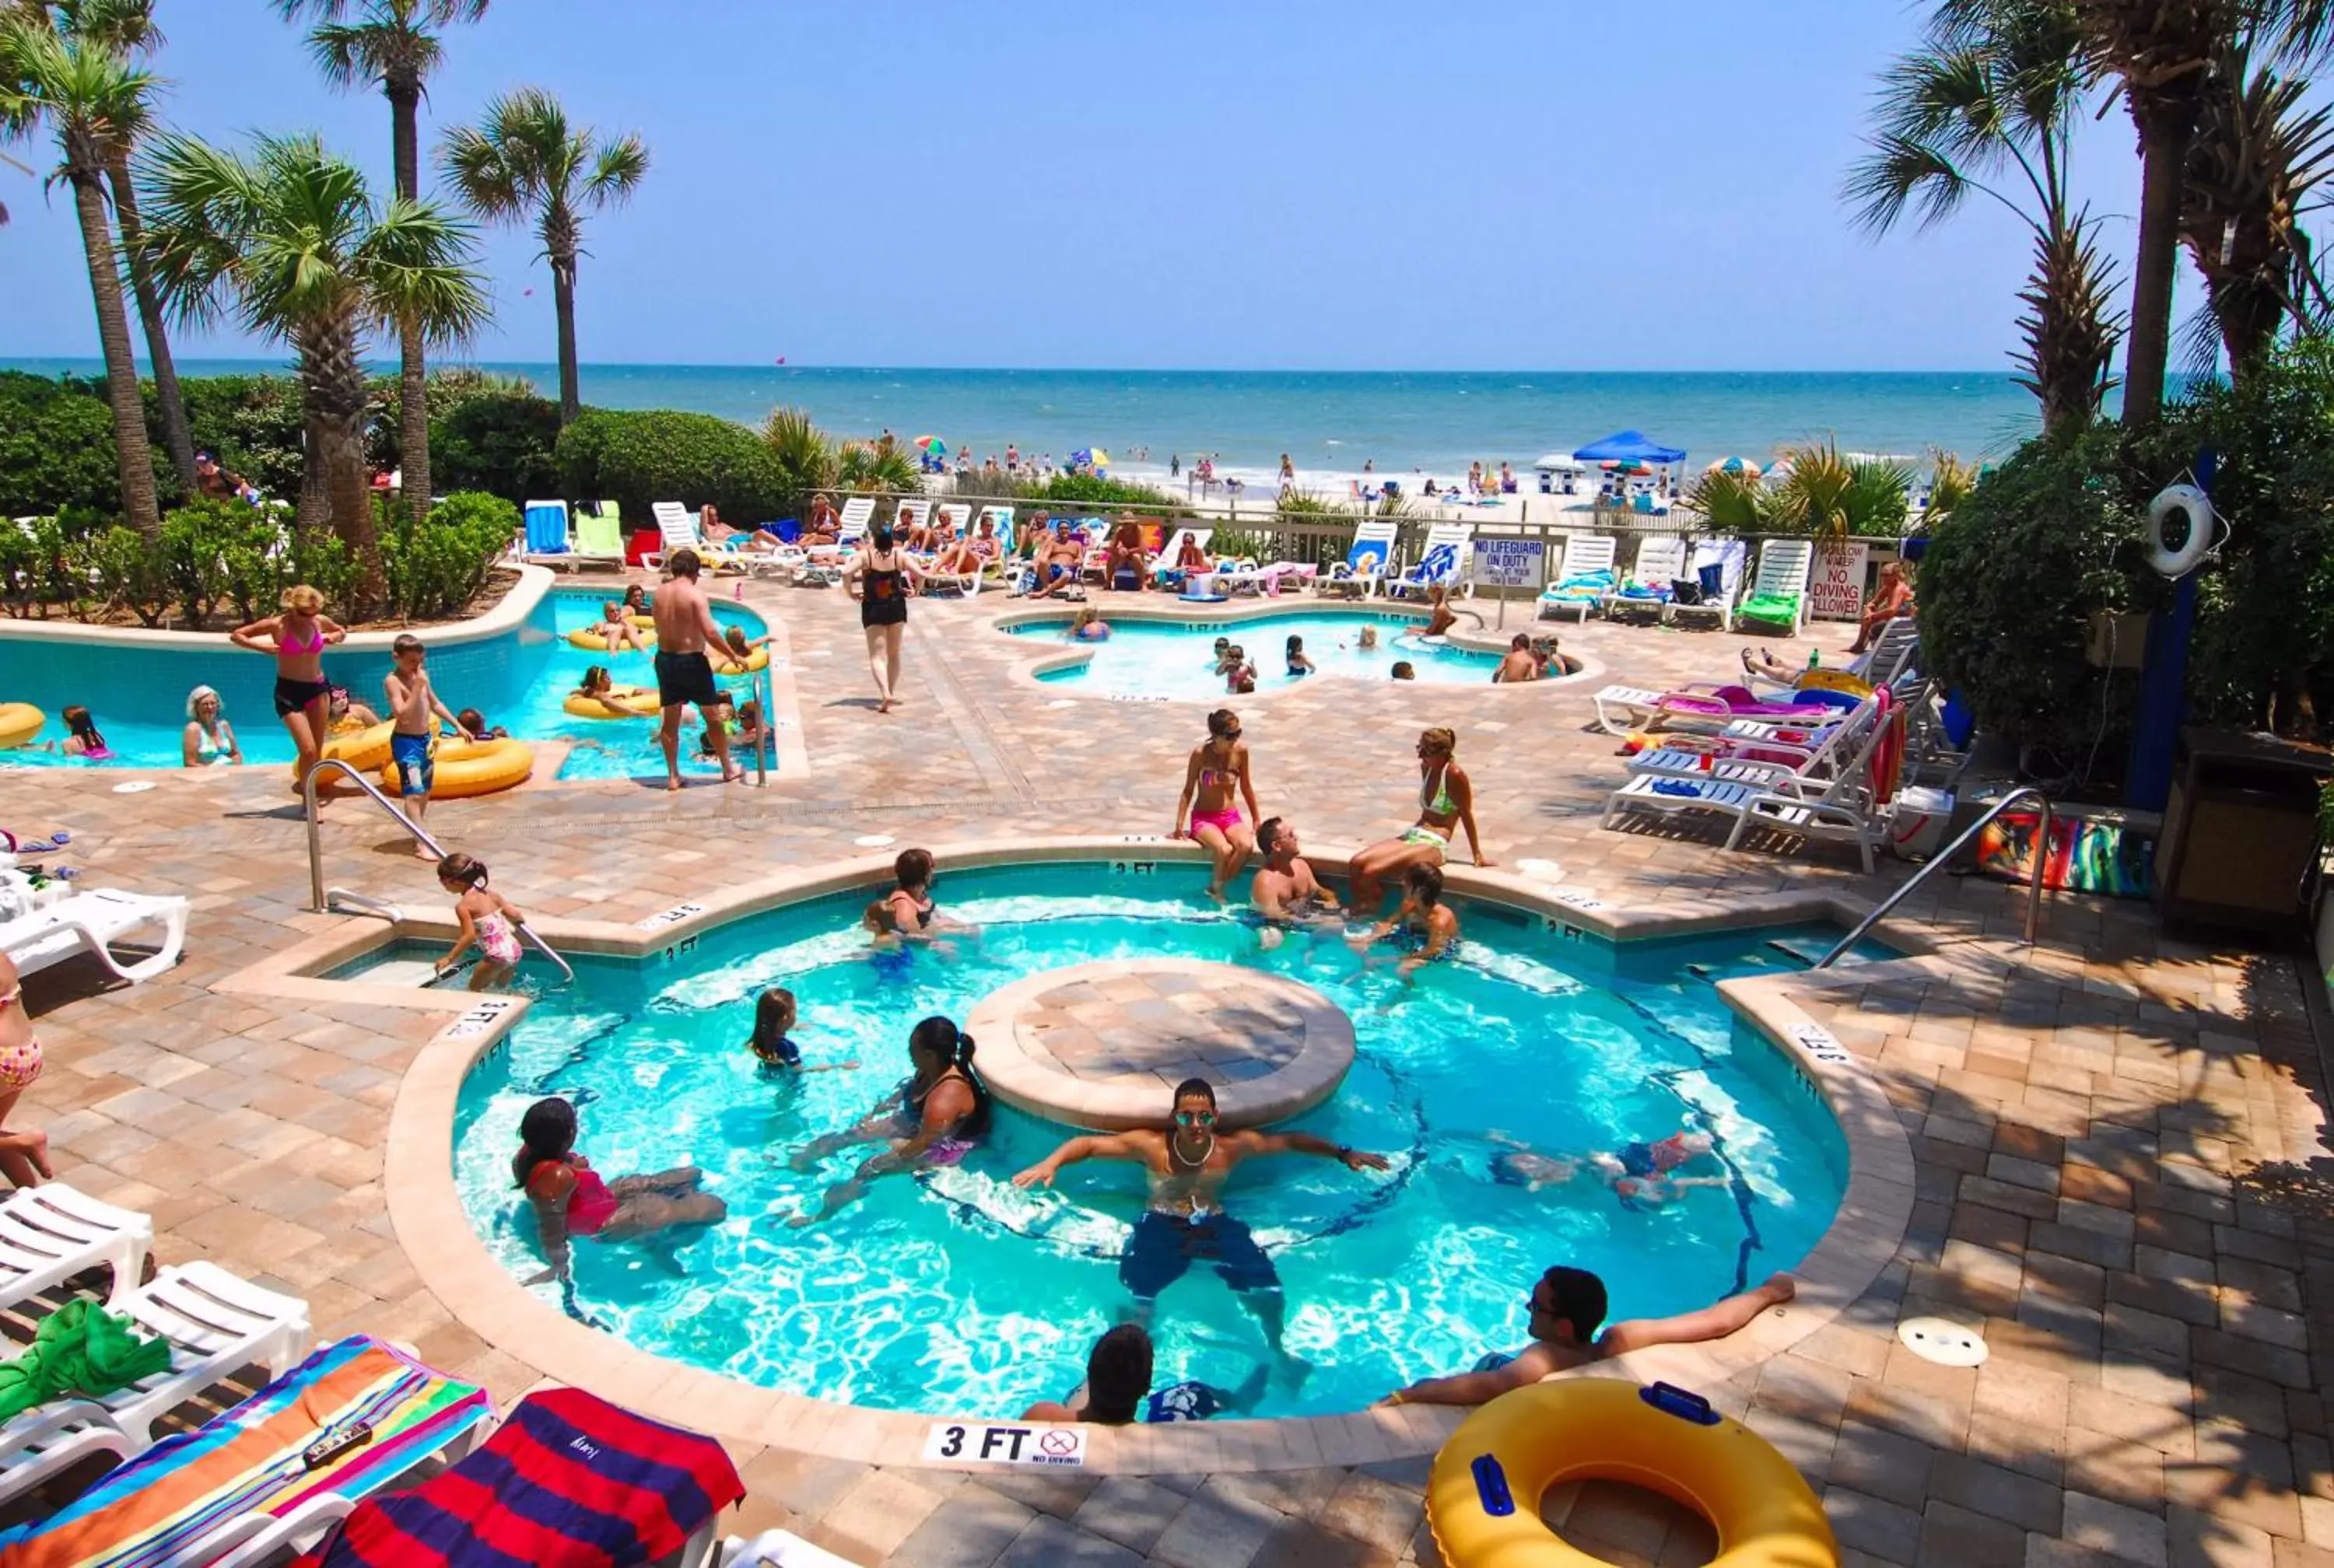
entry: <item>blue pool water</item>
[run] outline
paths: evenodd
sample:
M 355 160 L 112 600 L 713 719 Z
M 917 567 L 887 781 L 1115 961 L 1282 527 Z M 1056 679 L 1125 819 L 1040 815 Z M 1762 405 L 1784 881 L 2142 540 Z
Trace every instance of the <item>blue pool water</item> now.
M 1234 623 L 1117 621 L 1110 638 L 1099 642 L 1075 641 L 1067 636 L 1068 620 L 1017 626 L 1010 630 L 1030 640 L 1092 653 L 1084 667 L 1046 673 L 1040 679 L 1095 695 L 1200 701 L 1227 695 L 1225 679 L 1214 673 L 1213 644 L 1221 636 L 1242 647 L 1259 672 L 1258 691 L 1282 689 L 1304 680 L 1338 678 L 1388 683 L 1394 662 L 1408 661 L 1422 684 L 1488 685 L 1500 659 L 1492 654 L 1463 649 L 1418 637 L 1414 620 L 1358 610 L 1345 612 L 1318 611 L 1263 617 Z M 1317 672 L 1302 678 L 1288 675 L 1285 645 L 1291 635 L 1299 636 Z M 1377 631 L 1376 648 L 1363 649 L 1359 636 L 1365 626 Z
M 1392 1158 L 1382 1174 L 1296 1156 L 1259 1161 L 1234 1174 L 1226 1196 L 1273 1255 L 1288 1293 L 1288 1348 L 1316 1369 L 1299 1386 L 1273 1381 L 1262 1413 L 1352 1411 L 1412 1377 L 1463 1369 L 1485 1350 L 1522 1344 L 1529 1283 L 1558 1260 L 1599 1269 L 1624 1316 L 1685 1310 L 1799 1260 L 1832 1218 L 1843 1182 L 1844 1142 L 1811 1089 L 1770 1047 L 1737 1031 L 1711 984 L 1718 976 L 1802 963 L 1769 944 L 1785 931 L 1621 949 L 1499 907 L 1466 906 L 1463 955 L 1405 986 L 1333 938 L 1261 952 L 1254 932 L 1201 896 L 1201 872 L 1170 865 L 1149 874 L 1078 864 L 943 875 L 942 909 L 980 929 L 945 956 L 919 952 L 902 973 L 877 969 L 854 927 L 862 892 L 743 919 L 648 962 L 579 957 L 577 986 L 546 995 L 470 1076 L 460 1097 L 454 1159 L 466 1207 L 490 1250 L 521 1277 L 541 1266 L 509 1167 L 520 1112 L 545 1092 L 581 1101 L 582 1150 L 609 1177 L 694 1161 L 730 1208 L 728 1221 L 661 1255 L 637 1245 L 578 1245 L 573 1310 L 651 1351 L 772 1387 L 897 1409 L 1012 1413 L 1077 1383 L 1087 1346 L 1126 1306 L 1114 1263 L 1144 1193 L 1135 1167 L 1093 1162 L 1066 1170 L 1050 1194 L 1009 1185 L 1068 1130 L 1000 1108 L 989 1142 L 944 1174 L 881 1178 L 860 1205 L 810 1230 L 784 1226 L 863 1152 L 796 1175 L 783 1157 L 815 1135 L 853 1125 L 907 1074 L 907 1029 L 930 1013 L 960 1018 L 997 986 L 1037 970 L 1112 957 L 1182 956 L 1268 967 L 1316 986 L 1354 1017 L 1359 1057 L 1338 1095 L 1293 1125 Z M 1719 1132 L 1739 1187 L 1697 1190 L 1668 1213 L 1626 1213 L 1593 1180 L 1534 1195 L 1489 1178 L 1494 1131 L 1555 1152 L 1606 1150 L 1672 1131 L 1691 1112 Z M 1191 1376 L 1232 1387 L 1263 1361 L 1261 1332 L 1204 1265 L 1164 1291 L 1154 1323 L 1161 1381 Z M 745 1045 L 757 994 L 776 984 L 796 993 L 806 1061 L 860 1064 L 776 1084 L 761 1078 Z
M 180 765 L 185 695 L 199 683 L 217 688 L 247 764 L 289 764 L 294 749 L 272 708 L 273 660 L 218 643 L 196 648 L 11 640 L 0 644 L 0 701 L 29 701 L 50 715 L 40 740 L 63 736 L 62 708 L 73 702 L 89 706 L 116 759 L 106 764 L 23 748 L 0 753 L 0 767 L 61 765 L 85 768 Z M 516 630 L 497 638 L 433 647 L 429 661 L 434 683 L 450 708 L 476 707 L 516 737 L 596 743 L 571 753 L 560 776 L 571 778 L 662 774 L 652 718 L 622 721 L 585 719 L 566 714 L 562 705 L 590 664 L 608 663 L 616 684 L 654 685 L 651 656 L 633 652 L 617 657 L 572 648 L 564 634 L 595 622 L 608 594 L 602 589 L 562 589 L 547 593 Z M 388 654 L 331 652 L 324 657 L 325 674 L 377 710 L 383 705 L 381 682 L 391 665 Z M 715 616 L 757 637 L 767 630 L 761 617 L 740 605 L 716 599 Z M 709 759 L 684 762 L 693 771 L 715 772 Z M 686 733 L 693 755 L 699 729 L 692 717 Z M 741 676 L 722 684 L 743 689 Z

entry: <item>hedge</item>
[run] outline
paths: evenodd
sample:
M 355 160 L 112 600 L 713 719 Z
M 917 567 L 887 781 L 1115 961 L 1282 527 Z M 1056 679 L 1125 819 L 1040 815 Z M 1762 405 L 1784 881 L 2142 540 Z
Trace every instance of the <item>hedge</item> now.
M 677 502 L 693 509 L 710 502 L 730 523 L 751 524 L 783 517 L 790 486 L 786 472 L 763 439 L 747 428 L 713 416 L 665 410 L 634 411 L 593 410 L 570 424 L 559 438 L 557 453 L 563 493 L 570 498 L 616 501 L 630 525 L 646 522 L 655 501 Z

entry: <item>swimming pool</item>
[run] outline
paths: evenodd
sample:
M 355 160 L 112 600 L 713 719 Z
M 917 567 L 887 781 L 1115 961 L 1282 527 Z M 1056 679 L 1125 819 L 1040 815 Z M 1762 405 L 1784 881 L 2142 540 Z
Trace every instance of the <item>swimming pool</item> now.
M 25 748 L 0 751 L 0 766 L 171 767 L 180 766 L 185 695 L 199 683 L 218 688 L 247 764 L 290 764 L 294 748 L 271 707 L 275 662 L 213 638 L 89 641 L 67 637 L 0 641 L 0 701 L 31 702 L 49 715 L 41 740 L 63 736 L 62 708 L 73 702 L 88 705 L 116 758 L 101 764 Z M 563 703 L 590 664 L 608 664 L 616 684 L 654 685 L 651 657 L 638 652 L 613 657 L 570 647 L 564 635 L 597 621 L 606 590 L 568 588 L 546 592 L 509 632 L 477 640 L 434 643 L 429 659 L 433 682 L 450 708 L 475 707 L 517 738 L 593 743 L 571 752 L 559 777 L 586 779 L 662 774 L 653 719 L 617 721 L 580 718 L 564 712 Z M 335 651 L 324 655 L 325 674 L 371 707 L 382 707 L 381 682 L 391 663 L 386 650 Z M 715 599 L 715 617 L 758 637 L 767 630 L 761 616 L 739 604 Z M 699 728 L 691 716 L 684 770 L 713 774 L 710 759 L 692 760 Z M 742 691 L 748 682 L 741 676 L 721 683 Z
M 898 1409 L 1017 1410 L 1076 1383 L 1087 1345 L 1126 1305 L 1116 1262 L 1143 1196 L 1134 1167 L 1094 1163 L 1066 1170 L 1050 1194 L 1009 1185 L 1069 1130 L 999 1108 L 992 1138 L 952 1171 L 878 1180 L 862 1204 L 808 1231 L 784 1226 L 857 1157 L 797 1175 L 782 1157 L 815 1136 L 851 1125 L 904 1075 L 907 1027 L 929 1013 L 966 1018 L 977 999 L 1028 973 L 1099 958 L 1184 957 L 1264 967 L 1312 984 L 1353 1016 L 1358 1058 L 1337 1095 L 1292 1125 L 1393 1158 L 1383 1174 L 1290 1157 L 1243 1169 L 1226 1196 L 1273 1256 L 1288 1294 L 1288 1349 L 1314 1371 L 1268 1381 L 1259 1414 L 1352 1411 L 1412 1377 L 1463 1368 L 1484 1350 L 1521 1343 L 1529 1282 L 1558 1259 L 1602 1271 L 1629 1316 L 1681 1311 L 1799 1260 L 1831 1222 L 1845 1177 L 1845 1140 L 1812 1089 L 1770 1046 L 1738 1030 L 1712 988 L 1715 978 L 1803 962 L 1770 944 L 1787 932 L 1616 948 L 1502 906 L 1466 905 L 1466 951 L 1406 987 L 1334 939 L 1262 952 L 1250 928 L 1200 897 L 1201 871 L 1168 864 L 1149 875 L 1076 862 L 944 876 L 944 907 L 982 929 L 950 953 L 879 970 L 852 928 L 863 895 L 835 896 L 743 919 L 646 962 L 582 957 L 576 987 L 549 994 L 469 1073 L 455 1116 L 455 1176 L 467 1212 L 492 1254 L 520 1278 L 541 1266 L 509 1171 L 518 1115 L 537 1096 L 557 1092 L 581 1102 L 584 1151 L 610 1177 L 694 1159 L 730 1208 L 726 1222 L 670 1250 L 580 1245 L 570 1310 L 648 1351 L 771 1387 Z M 1720 1134 L 1733 1187 L 1697 1191 L 1667 1213 L 1627 1213 L 1593 1181 L 1534 1195 L 1489 1178 L 1495 1132 L 1553 1152 L 1611 1148 L 1670 1132 L 1690 1112 Z M 1268 1360 L 1256 1322 L 1202 1266 L 1162 1294 L 1154 1324 L 1161 1376 L 1236 1386 Z M 862 1064 L 773 1085 L 744 1050 L 756 996 L 773 984 L 796 993 L 806 1059 Z
M 1098 642 L 1074 641 L 1067 635 L 1069 617 L 1022 622 L 1004 629 L 1017 636 L 1092 655 L 1082 666 L 1044 672 L 1038 679 L 1098 696 L 1184 700 L 1217 698 L 1227 695 L 1224 678 L 1214 674 L 1213 642 L 1221 636 L 1242 647 L 1258 670 L 1259 693 L 1286 689 L 1304 680 L 1343 678 L 1386 683 L 1396 661 L 1408 661 L 1422 684 L 1488 685 L 1500 657 L 1419 638 L 1414 619 L 1364 610 L 1298 611 L 1224 622 L 1122 620 L 1111 622 L 1112 637 Z M 1288 672 L 1286 645 L 1290 636 L 1299 636 L 1318 673 L 1293 678 Z M 1359 646 L 1365 627 L 1376 631 L 1376 649 Z

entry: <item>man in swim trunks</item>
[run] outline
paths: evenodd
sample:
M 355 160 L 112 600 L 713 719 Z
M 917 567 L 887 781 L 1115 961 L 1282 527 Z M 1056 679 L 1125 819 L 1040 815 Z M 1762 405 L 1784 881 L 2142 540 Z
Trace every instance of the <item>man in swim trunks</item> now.
M 1050 1186 L 1062 1167 L 1097 1158 L 1142 1163 L 1150 1177 L 1150 1198 L 1120 1263 L 1119 1276 L 1136 1300 L 1139 1321 L 1148 1322 L 1161 1292 L 1186 1274 L 1194 1261 L 1209 1262 L 1259 1322 L 1274 1355 L 1295 1379 L 1303 1370 L 1282 1347 L 1286 1305 L 1278 1273 L 1246 1224 L 1225 1213 L 1220 1202 L 1222 1186 L 1234 1167 L 1253 1157 L 1302 1152 L 1336 1160 L 1353 1170 L 1386 1169 L 1385 1157 L 1330 1143 L 1310 1133 L 1249 1130 L 1219 1132 L 1214 1090 L 1206 1081 L 1194 1078 L 1175 1089 L 1172 1130 L 1144 1129 L 1072 1138 L 1042 1161 L 1014 1177 L 1016 1187 Z
M 1033 597 L 1050 597 L 1077 583 L 1085 553 L 1083 543 L 1073 534 L 1071 521 L 1066 518 L 1055 522 L 1053 534 L 1040 542 L 1036 561 L 1038 580 Z
M 679 755 L 683 708 L 696 705 L 726 783 L 743 781 L 744 769 L 733 767 L 722 708 L 726 700 L 715 679 L 707 649 L 721 640 L 721 630 L 698 582 L 702 564 L 696 552 L 686 547 L 673 552 L 667 562 L 672 580 L 654 593 L 651 608 L 659 640 L 654 660 L 661 713 L 660 742 L 668 767 L 668 792 L 683 788 Z
M 1492 678 L 1493 683 L 1508 684 L 1541 679 L 1543 661 L 1534 656 L 1529 634 L 1519 632 L 1511 639 L 1509 651 L 1503 657 Z
M 1379 1404 L 1479 1405 L 1551 1374 L 1654 1345 L 1701 1342 L 1731 1335 L 1769 1308 L 1792 1301 L 1797 1284 L 1788 1274 L 1779 1273 L 1753 1290 L 1725 1298 L 1709 1308 L 1668 1318 L 1623 1321 L 1597 1332 L 1607 1312 L 1607 1294 L 1601 1278 L 1588 1271 L 1559 1265 L 1549 1269 L 1533 1286 L 1529 1299 L 1529 1345 L 1516 1354 L 1488 1352 L 1469 1373 L 1418 1380 L 1385 1397 Z
M 1259 936 L 1266 949 L 1279 946 L 1284 928 L 1334 923 L 1342 918 L 1342 910 L 1301 856 L 1297 830 L 1285 818 L 1268 818 L 1259 827 L 1259 844 L 1267 858 L 1251 882 L 1250 902 L 1256 915 L 1264 922 Z

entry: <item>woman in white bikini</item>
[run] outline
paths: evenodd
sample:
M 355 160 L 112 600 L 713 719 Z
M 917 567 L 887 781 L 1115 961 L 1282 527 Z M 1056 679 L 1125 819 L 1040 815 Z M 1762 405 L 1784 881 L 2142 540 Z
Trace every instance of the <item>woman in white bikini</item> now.
M 1471 780 L 1455 761 L 1455 735 L 1451 729 L 1439 726 L 1423 731 L 1416 746 L 1422 777 L 1419 821 L 1397 837 L 1370 844 L 1350 862 L 1353 883 L 1352 909 L 1374 912 L 1383 901 L 1384 884 L 1415 865 L 1442 866 L 1457 829 L 1463 829 L 1475 867 L 1489 867 L 1494 863 L 1483 853 L 1473 815 Z
M 39 1078 L 44 1063 L 42 1048 L 24 1005 L 20 976 L 11 958 L 0 953 L 0 1170 L 15 1188 L 34 1187 L 53 1177 L 47 1157 L 47 1135 L 41 1130 L 12 1129 L 5 1125 L 22 1093 Z

